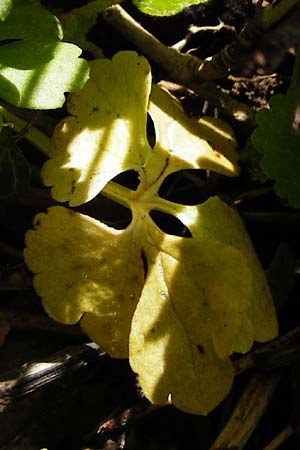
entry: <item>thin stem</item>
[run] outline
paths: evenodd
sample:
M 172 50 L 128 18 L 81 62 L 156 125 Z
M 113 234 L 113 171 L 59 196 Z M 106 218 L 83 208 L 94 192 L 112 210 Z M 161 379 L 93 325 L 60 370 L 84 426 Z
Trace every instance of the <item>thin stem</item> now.
M 13 130 L 17 133 L 23 132 L 23 130 L 26 130 L 23 137 L 32 144 L 39 150 L 46 155 L 48 155 L 49 148 L 50 144 L 50 138 L 36 128 L 32 126 L 28 127 L 27 122 L 16 115 L 2 106 L 0 104 L 0 112 L 5 118 L 7 122 L 12 124 Z
M 284 366 L 292 364 L 299 360 L 300 342 L 300 327 L 298 327 L 288 333 L 277 338 L 267 343 L 262 345 L 257 349 L 240 358 L 234 362 L 234 368 L 235 376 L 255 366 L 261 369 L 273 370 Z
M 191 74 L 196 72 L 199 65 L 202 61 L 191 55 L 180 54 L 176 49 L 165 45 L 145 29 L 128 14 L 123 8 L 117 5 L 107 8 L 103 13 L 103 18 L 130 41 L 134 43 L 142 50 L 144 54 L 148 56 L 153 60 L 176 80 L 185 84 L 191 80 Z
M 231 416 L 224 429 L 209 450 L 216 450 L 234 448 L 239 449 L 243 449 L 264 413 L 270 401 L 279 380 L 279 375 L 275 373 L 267 375 L 263 374 L 254 374 L 248 383 Z
M 272 26 L 280 21 L 291 9 L 295 7 L 295 5 L 299 4 L 299 0 L 282 0 L 276 5 L 270 5 L 266 7 L 262 10 L 262 16 L 260 20 L 260 27 L 265 31 L 269 30 Z
M 28 395 L 58 380 L 62 380 L 66 376 L 78 371 L 91 370 L 96 361 L 101 363 L 101 359 L 103 359 L 103 363 L 108 360 L 105 353 L 101 351 L 97 345 L 93 343 L 85 343 L 76 345 L 62 350 L 52 355 L 46 357 L 41 360 L 29 362 L 5 373 L 1 376 L 0 383 L 0 412 L 2 412 L 14 401 L 19 398 L 23 398 Z
M 28 312 L 17 309 L 2 306 L 2 319 L 6 320 L 12 330 L 31 333 L 37 333 L 42 332 L 49 335 L 55 335 L 65 337 L 70 337 L 76 339 L 84 339 L 85 335 L 78 325 L 67 326 L 56 322 L 45 315 L 33 313 L 32 311 Z
M 289 424 L 288 426 L 277 435 L 263 450 L 275 450 L 281 446 L 286 440 L 294 434 L 293 430 Z
M 264 186 L 257 189 L 255 189 L 251 190 L 239 195 L 233 202 L 234 205 L 240 205 L 242 202 L 251 200 L 256 198 L 267 194 L 271 192 L 274 190 L 273 186 Z
M 187 85 L 191 82 L 198 82 L 209 81 L 221 78 L 227 75 L 231 67 L 235 65 L 237 61 L 253 48 L 253 44 L 259 30 L 255 23 L 248 23 L 232 42 L 223 49 L 216 56 L 202 60 L 192 55 L 180 53 L 176 48 L 166 46 L 134 20 L 121 6 L 115 5 L 105 10 L 103 14 L 104 19 L 129 40 L 139 47 L 146 55 L 152 59 L 170 75 L 177 82 Z
M 233 117 L 240 122 L 245 122 L 251 128 L 255 127 L 254 113 L 248 106 L 234 99 L 216 87 L 210 80 L 223 77 L 227 74 L 229 69 L 227 63 L 220 68 L 220 62 L 218 59 L 218 64 L 210 60 L 203 61 L 191 55 L 181 54 L 174 48 L 166 46 L 146 30 L 118 5 L 111 7 L 104 11 L 103 18 L 113 26 L 117 31 L 121 33 L 130 41 L 140 48 L 145 55 L 160 65 L 175 82 L 182 84 L 192 89 L 202 97 L 215 105 L 223 108 Z M 232 51 L 227 48 L 226 53 L 227 62 L 235 51 Z M 247 36 L 245 30 L 242 36 Z M 238 44 L 240 45 L 241 39 L 239 37 Z

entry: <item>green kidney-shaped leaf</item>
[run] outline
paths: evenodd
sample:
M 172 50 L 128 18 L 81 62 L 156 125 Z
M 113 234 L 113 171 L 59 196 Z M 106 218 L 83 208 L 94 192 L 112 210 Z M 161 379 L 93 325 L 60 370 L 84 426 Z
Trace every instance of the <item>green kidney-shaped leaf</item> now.
M 0 94 L 6 101 L 16 106 L 34 109 L 51 109 L 61 107 L 65 100 L 64 93 L 75 91 L 81 88 L 88 78 L 89 68 L 88 64 L 85 60 L 78 58 L 81 53 L 80 49 L 72 44 L 55 41 L 50 42 L 34 41 L 20 41 L 0 47 Z
M 143 390 L 150 401 L 162 404 L 170 401 L 183 410 L 191 413 L 206 414 L 223 400 L 232 385 L 233 371 L 230 356 L 233 352 L 247 352 L 255 341 L 269 340 L 277 334 L 277 321 L 266 279 L 238 213 L 215 197 L 198 206 L 183 206 L 159 197 L 159 188 L 169 174 L 185 168 L 202 168 L 234 175 L 238 172 L 234 140 L 213 122 L 198 122 L 185 116 L 178 102 L 166 92 L 154 86 L 149 99 L 150 78 L 149 67 L 145 59 L 132 52 L 125 52 L 114 57 L 112 62 L 103 60 L 93 63 L 91 79 L 81 91 L 71 97 L 69 108 L 73 115 L 63 120 L 55 132 L 49 161 L 45 164 L 42 175 L 58 200 L 78 205 L 88 201 L 101 190 L 106 195 L 131 209 L 132 219 L 127 229 L 117 230 L 87 216 L 56 205 L 35 218 L 34 229 L 27 232 L 25 255 L 28 266 L 35 274 L 34 285 L 49 315 L 62 323 L 80 323 L 85 332 L 112 356 L 129 358 L 132 368 L 138 375 Z M 172 215 L 188 228 L 191 237 L 174 236 L 161 230 L 152 219 L 151 211 L 159 211 Z M 131 169 L 138 171 L 140 183 L 135 192 L 110 181 L 117 173 Z M 155 129 L 156 142 L 152 150 L 147 140 L 146 127 L 147 110 L 151 116 Z M 220 151 L 223 142 L 226 152 Z
M 300 194 L 299 190 L 300 176 L 300 160 L 299 156 L 300 142 L 300 136 L 293 131 L 291 120 L 291 111 L 288 98 L 281 93 L 272 97 L 270 101 L 270 109 L 262 109 L 256 114 L 256 118 L 258 126 L 254 131 L 251 136 L 253 144 L 262 155 L 260 163 L 261 168 L 268 178 L 275 180 L 275 189 L 278 195 L 288 200 L 291 206 L 296 208 L 300 208 Z
M 5 21 L 0 22 L 0 40 L 9 41 L 0 46 L 0 96 L 8 102 L 16 106 L 37 109 L 51 109 L 61 107 L 65 100 L 64 92 L 73 92 L 81 88 L 88 79 L 89 67 L 88 63 L 79 57 L 81 50 L 73 44 L 59 42 L 63 35 L 61 25 L 56 17 L 38 4 L 33 4 L 19 0 L 14 0 L 12 12 Z M 13 39 L 18 41 L 8 42 Z
M 50 40 L 57 39 L 62 39 L 63 35 L 62 28 L 58 19 L 49 11 L 36 3 L 29 2 L 25 0 L 13 0 L 10 2 L 3 1 L 5 5 L 11 3 L 12 11 L 0 25 L 0 40 L 15 39 L 27 39 L 31 40 L 36 39 Z M 1 4 L 2 6 L 3 0 L 1 0 Z
M 208 0 L 133 0 L 133 2 L 137 8 L 141 10 L 143 13 L 156 16 L 169 16 L 178 13 L 183 10 L 183 9 L 192 5 L 197 5 L 205 2 Z

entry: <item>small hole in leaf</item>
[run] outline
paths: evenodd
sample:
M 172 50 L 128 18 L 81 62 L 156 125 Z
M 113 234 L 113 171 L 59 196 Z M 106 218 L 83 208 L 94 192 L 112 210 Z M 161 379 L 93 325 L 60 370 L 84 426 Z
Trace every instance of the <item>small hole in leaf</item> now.
M 138 187 L 140 182 L 138 172 L 134 170 L 127 170 L 129 171 L 125 171 L 113 178 L 112 182 L 113 181 L 118 184 L 127 188 L 135 191 Z
M 161 230 L 167 234 L 173 235 L 181 237 L 189 238 L 193 237 L 190 231 L 180 220 L 173 216 L 164 212 L 159 211 L 155 210 L 150 211 L 150 216 L 154 222 Z
M 156 137 L 154 124 L 152 119 L 150 115 L 148 113 L 147 116 L 147 136 L 149 144 L 152 148 L 153 148 L 156 142 Z
M 207 198 L 213 194 L 212 189 L 212 183 L 210 183 L 209 176 L 207 171 L 198 169 L 199 170 L 184 170 L 176 172 L 167 176 L 161 185 L 159 191 L 159 196 L 173 202 L 188 205 L 195 205 L 203 202 L 207 200 Z
M 132 215 L 131 210 L 103 196 L 99 195 L 97 197 L 89 202 L 74 209 L 81 213 L 89 216 L 104 223 L 109 226 L 116 229 L 126 229 L 130 224 L 132 219 Z

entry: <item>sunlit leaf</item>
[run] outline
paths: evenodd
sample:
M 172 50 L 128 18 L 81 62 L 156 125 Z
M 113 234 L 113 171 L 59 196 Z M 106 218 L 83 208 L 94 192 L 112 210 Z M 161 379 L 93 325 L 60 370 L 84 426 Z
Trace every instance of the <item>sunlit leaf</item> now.
M 127 65 L 128 56 L 125 52 L 116 54 L 112 61 L 105 59 L 95 61 L 91 63 L 91 81 L 77 94 L 73 95 L 69 103 L 69 110 L 73 115 L 62 121 L 56 130 L 50 152 L 51 159 L 43 166 L 42 175 L 46 185 L 52 186 L 52 196 L 59 201 L 69 201 L 70 205 L 74 206 L 90 200 L 97 195 L 110 180 L 121 172 L 131 169 L 139 169 L 152 152 L 146 138 L 146 111 L 151 83 L 150 66 L 144 58 L 134 54 Z
M 91 81 L 77 94 L 73 95 L 69 104 L 69 110 L 73 115 L 62 121 L 56 130 L 50 152 L 51 159 L 43 167 L 42 173 L 45 184 L 52 187 L 52 196 L 59 201 L 68 201 L 72 207 L 94 198 L 113 177 L 126 170 L 139 170 L 153 153 L 146 136 L 146 114 L 151 81 L 150 67 L 144 58 L 136 55 L 131 57 L 131 64 L 127 64 L 128 53 L 124 52 L 116 55 L 112 61 L 105 59 L 91 62 Z M 170 155 L 179 156 L 170 160 L 169 156 L 160 156 L 155 154 L 156 165 L 161 164 L 165 176 L 175 171 L 187 168 L 200 168 L 214 170 L 229 175 L 236 175 L 238 171 L 235 141 L 231 139 L 231 151 L 230 158 L 222 155 L 223 144 L 217 150 L 204 138 L 211 137 L 211 128 L 204 123 L 199 124 L 185 115 L 179 105 L 177 100 L 165 91 L 153 86 L 149 111 L 155 123 L 158 145 L 163 146 Z M 148 172 L 148 184 L 152 173 Z M 219 136 L 215 130 L 214 136 Z
M 72 96 L 68 109 L 73 115 L 63 120 L 55 132 L 50 158 L 43 168 L 43 177 L 56 199 L 78 205 L 88 201 L 100 192 L 131 209 L 132 219 L 127 229 L 117 230 L 89 217 L 58 206 L 35 218 L 34 229 L 27 233 L 25 256 L 28 266 L 35 274 L 34 285 L 49 315 L 62 323 L 80 323 L 86 333 L 111 355 L 118 357 L 129 357 L 132 368 L 136 372 L 145 395 L 153 402 L 163 404 L 171 401 L 180 408 L 191 413 L 206 414 L 223 400 L 232 385 L 233 371 L 229 356 L 234 352 L 247 352 L 255 341 L 269 340 L 277 334 L 277 323 L 271 297 L 265 277 L 243 225 L 236 211 L 223 203 L 217 196 L 200 205 L 185 206 L 171 202 L 158 196 L 160 186 L 169 174 L 186 168 L 214 170 L 229 175 L 238 174 L 235 144 L 231 131 L 221 124 L 219 130 L 215 121 L 198 122 L 185 116 L 178 102 L 165 91 L 153 85 L 149 103 L 150 71 L 146 60 L 132 52 L 123 52 L 112 59 L 93 62 L 91 79 L 80 92 Z M 154 210 L 172 215 L 188 228 L 191 237 L 175 236 L 162 231 L 153 221 L 150 214 Z M 132 169 L 138 171 L 140 183 L 135 191 L 109 181 L 117 174 Z M 153 150 L 149 145 L 146 133 L 147 108 L 154 124 L 156 140 Z M 218 148 L 223 142 L 225 150 Z
M 77 323 L 84 312 L 83 326 L 91 330 L 91 334 L 95 341 L 101 341 L 103 349 L 118 357 L 128 357 L 128 339 L 131 319 L 143 284 L 143 268 L 138 246 L 133 246 L 131 233 L 115 230 L 87 216 L 82 215 L 62 207 L 54 207 L 49 209 L 49 213 L 36 216 L 34 224 L 37 232 L 30 231 L 27 235 L 27 242 L 30 242 L 30 247 L 27 251 L 27 258 L 32 259 L 30 266 L 33 272 L 42 272 L 34 278 L 35 287 L 39 293 L 45 300 L 44 305 L 49 315 L 58 321 L 65 323 Z M 61 296 L 62 291 L 64 296 L 63 303 Z
M 252 344 L 254 335 L 253 329 L 250 337 L 241 335 L 242 321 L 246 317 L 251 300 L 251 272 L 242 254 L 233 248 L 206 236 L 200 236 L 210 220 L 203 214 L 206 204 L 197 206 L 198 221 L 194 214 L 196 210 L 193 206 L 194 229 L 199 229 L 191 240 L 173 236 L 165 236 L 152 228 L 153 241 L 157 243 L 156 249 L 151 246 L 144 249 L 149 266 L 146 283 L 133 318 L 130 339 L 130 359 L 132 367 L 140 375 L 139 380 L 147 397 L 153 402 L 164 403 L 171 399 L 174 404 L 185 411 L 193 413 L 206 413 L 216 406 L 225 396 L 231 385 L 233 373 L 228 357 L 235 348 L 235 339 L 241 338 Z M 219 199 L 211 199 L 215 215 L 218 211 Z M 180 214 L 188 219 L 191 211 L 185 206 Z M 147 232 L 151 233 L 150 223 Z M 223 226 L 230 225 L 223 222 Z M 232 299 L 228 305 L 228 298 Z M 190 397 L 187 392 L 193 393 Z
M 171 159 L 168 155 L 168 166 L 164 172 L 165 176 L 173 172 L 185 169 L 200 168 L 210 170 L 214 170 L 225 175 L 229 175 L 233 176 L 238 175 L 239 171 L 237 160 L 236 143 L 234 136 L 228 130 L 221 120 L 216 126 L 212 119 L 202 119 L 198 122 L 188 117 L 183 111 L 177 99 L 173 97 L 165 90 L 153 85 L 150 99 L 149 112 L 154 122 L 157 141 L 159 146 L 166 150 L 170 153 Z
M 73 92 L 81 88 L 88 78 L 89 67 L 87 62 L 79 57 L 81 49 L 72 44 L 59 42 L 63 37 L 61 25 L 56 17 L 38 4 L 29 3 L 21 0 L 14 0 L 13 5 L 13 12 L 0 25 L 0 39 L 5 41 L 0 47 L 0 96 L 7 101 L 17 106 L 35 109 L 48 109 L 61 107 L 65 100 L 64 92 Z
M 173 15 L 192 5 L 197 5 L 201 3 L 205 3 L 207 0 L 133 0 L 133 2 L 137 8 L 141 10 L 143 13 L 156 16 L 168 16 Z
M 0 91 L 2 98 L 15 105 L 35 109 L 41 109 L 58 108 L 64 103 L 65 99 L 64 92 L 71 92 L 80 88 L 86 80 L 88 75 L 88 65 L 86 61 L 78 58 L 81 53 L 80 49 L 72 44 L 55 41 L 50 42 L 34 41 L 22 41 L 0 46 L 0 78 Z

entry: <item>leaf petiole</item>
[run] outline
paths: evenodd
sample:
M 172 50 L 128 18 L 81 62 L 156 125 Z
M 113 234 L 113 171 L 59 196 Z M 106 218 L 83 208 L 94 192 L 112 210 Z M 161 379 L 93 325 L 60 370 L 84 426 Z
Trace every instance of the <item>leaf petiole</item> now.
M 33 126 L 29 126 L 24 137 L 25 139 L 36 147 L 40 151 L 44 154 L 48 156 L 50 142 L 50 138 L 45 134 Z M 4 117 L 6 121 L 13 124 L 13 130 L 17 133 L 22 132 L 27 126 L 27 122 L 19 117 L 17 115 L 0 105 L 0 112 Z

